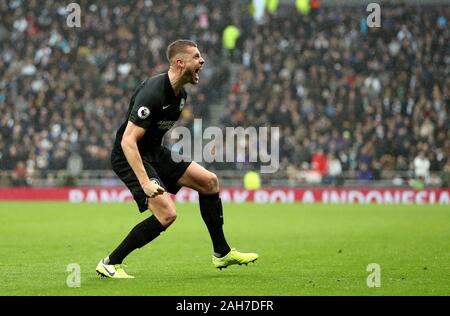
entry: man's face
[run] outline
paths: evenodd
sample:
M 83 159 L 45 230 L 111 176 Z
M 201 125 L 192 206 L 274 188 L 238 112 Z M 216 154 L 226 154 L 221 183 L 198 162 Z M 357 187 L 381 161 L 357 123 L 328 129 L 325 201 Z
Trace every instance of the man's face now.
M 202 57 L 197 47 L 186 47 L 186 51 L 183 55 L 184 67 L 184 71 L 183 76 L 188 83 L 195 84 L 199 84 L 199 73 L 205 61 Z

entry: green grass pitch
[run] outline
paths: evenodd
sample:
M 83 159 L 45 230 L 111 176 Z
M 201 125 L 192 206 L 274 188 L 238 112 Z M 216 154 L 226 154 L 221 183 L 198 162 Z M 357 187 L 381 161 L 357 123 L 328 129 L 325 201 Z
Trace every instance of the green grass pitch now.
M 0 295 L 151 295 L 156 296 L 187 295 L 249 295 L 253 296 L 280 295 L 294 296 L 305 295 L 450 295 L 450 208 L 446 206 L 328 205 L 283 204 L 272 205 L 250 204 L 225 204 L 225 230 L 229 243 L 239 250 L 259 252 L 260 258 L 256 263 L 245 266 L 233 266 L 220 271 L 213 268 L 210 258 L 212 254 L 211 244 L 196 204 L 178 204 L 178 218 L 174 225 L 149 245 L 133 253 L 126 259 L 127 271 L 137 278 L 133 280 L 100 279 L 95 272 L 96 263 L 116 246 L 135 224 L 144 219 L 144 215 L 137 212 L 134 204 L 90 204 L 1 202 L 0 207 Z M 81 266 L 81 287 L 72 289 L 65 284 L 68 274 L 66 268 L 72 262 Z M 370 273 L 365 270 L 370 263 L 378 263 L 381 269 L 381 288 L 368 288 L 366 281 Z

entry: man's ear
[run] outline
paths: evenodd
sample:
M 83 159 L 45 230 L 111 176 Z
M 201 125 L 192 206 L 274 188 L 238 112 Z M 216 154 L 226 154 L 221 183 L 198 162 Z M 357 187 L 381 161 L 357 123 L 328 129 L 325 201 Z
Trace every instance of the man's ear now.
M 185 67 L 185 63 L 184 62 L 181 58 L 177 58 L 176 60 L 176 64 L 178 67 L 183 68 Z

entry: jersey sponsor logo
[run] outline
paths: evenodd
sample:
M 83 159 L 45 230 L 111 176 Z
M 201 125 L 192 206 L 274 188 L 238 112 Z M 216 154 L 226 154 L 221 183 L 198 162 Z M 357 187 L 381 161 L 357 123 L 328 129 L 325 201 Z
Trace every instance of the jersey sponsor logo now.
M 149 108 L 145 107 L 146 106 L 142 106 L 138 109 L 137 113 L 139 118 L 141 119 L 145 119 L 150 115 L 150 111 Z
M 179 110 L 181 111 L 183 108 L 185 104 L 185 100 L 186 99 L 182 98 L 180 103 Z
M 164 110 L 170 107 L 171 105 L 170 103 L 169 105 L 163 106 L 163 110 Z
M 159 129 L 168 130 L 172 128 L 176 122 L 177 121 L 159 121 L 157 124 Z

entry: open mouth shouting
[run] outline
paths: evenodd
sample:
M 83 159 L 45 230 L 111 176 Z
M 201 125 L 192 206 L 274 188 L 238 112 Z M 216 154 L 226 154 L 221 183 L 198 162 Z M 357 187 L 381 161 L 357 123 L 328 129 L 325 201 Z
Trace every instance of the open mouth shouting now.
M 200 66 L 194 70 L 193 78 L 195 83 L 198 83 L 199 81 L 199 74 L 202 69 L 202 66 Z

